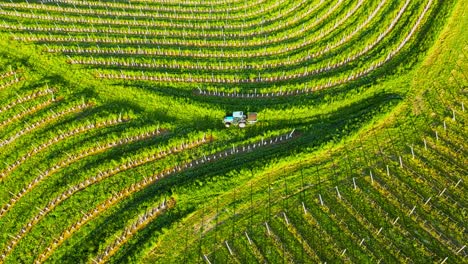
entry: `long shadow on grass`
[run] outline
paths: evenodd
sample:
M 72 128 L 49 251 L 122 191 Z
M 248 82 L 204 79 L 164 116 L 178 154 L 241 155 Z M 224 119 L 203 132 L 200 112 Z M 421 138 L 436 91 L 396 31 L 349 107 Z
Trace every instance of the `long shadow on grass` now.
M 260 149 L 247 153 L 219 160 L 210 164 L 187 170 L 182 173 L 163 179 L 131 197 L 112 210 L 109 216 L 96 220 L 88 233 L 81 238 L 69 239 L 73 250 L 66 250 L 61 257 L 61 261 L 68 261 L 74 259 L 84 259 L 90 255 L 95 255 L 101 243 L 123 228 L 127 222 L 134 218 L 143 211 L 148 205 L 157 203 L 163 197 L 172 195 L 172 190 L 176 185 L 178 190 L 185 190 L 190 194 L 190 189 L 196 187 L 195 181 L 208 181 L 214 176 L 221 176 L 229 171 L 243 167 L 261 166 L 270 162 L 274 159 L 280 159 L 301 151 L 315 149 L 331 141 L 338 141 L 352 133 L 356 133 L 358 129 L 367 124 L 377 116 L 386 112 L 399 99 L 397 94 L 380 93 L 365 100 L 343 108 L 329 115 L 314 119 L 295 123 L 299 129 L 301 136 L 288 142 Z M 168 218 L 162 223 L 156 224 L 151 231 L 144 231 L 137 242 L 120 257 L 130 259 L 134 249 L 142 250 L 149 245 L 155 234 L 159 232 L 164 228 L 168 228 L 191 212 L 198 206 L 196 202 L 185 201 L 187 208 L 178 208 L 178 213 L 174 217 Z M 286 123 L 285 127 L 289 127 L 292 123 Z M 208 194 L 214 190 L 207 190 Z
M 333 101 L 344 100 L 353 94 L 357 94 L 370 87 L 376 83 L 374 78 L 369 77 L 357 80 L 344 85 L 302 95 L 288 96 L 279 96 L 264 98 L 258 98 L 254 99 L 248 98 L 224 97 L 204 96 L 196 95 L 192 89 L 194 87 L 181 88 L 181 85 L 174 84 L 173 86 L 159 84 L 155 85 L 143 82 L 131 83 L 126 84 L 134 89 L 139 89 L 147 91 L 152 91 L 163 96 L 176 98 L 181 97 L 185 98 L 189 103 L 193 103 L 199 105 L 204 105 L 209 108 L 217 108 L 221 107 L 227 110 L 238 109 L 244 109 L 252 111 L 260 111 L 267 108 L 279 110 L 294 107 L 300 107 L 305 105 L 310 106 L 318 105 L 333 98 Z M 250 89 L 244 87 L 247 91 L 264 88 L 271 88 L 272 84 L 257 84 Z

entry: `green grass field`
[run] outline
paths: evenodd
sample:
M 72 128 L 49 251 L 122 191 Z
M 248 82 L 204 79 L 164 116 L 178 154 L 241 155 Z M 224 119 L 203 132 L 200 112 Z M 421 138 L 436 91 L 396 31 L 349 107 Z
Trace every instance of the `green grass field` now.
M 467 263 L 468 151 L 468 100 L 468 4 L 462 0 L 378 0 L 248 0 L 99 0 L 60 0 L 44 1 L 0 0 L 0 263 L 420 263 Z M 258 122 L 244 128 L 223 126 L 223 118 L 234 111 L 257 112 Z

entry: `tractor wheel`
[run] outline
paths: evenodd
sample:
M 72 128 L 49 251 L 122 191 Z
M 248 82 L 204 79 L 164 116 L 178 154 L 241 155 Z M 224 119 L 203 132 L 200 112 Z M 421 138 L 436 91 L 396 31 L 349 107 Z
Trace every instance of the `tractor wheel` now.
M 225 123 L 225 127 L 228 128 L 229 128 L 231 124 L 229 123 Z
M 239 123 L 239 127 L 242 128 L 244 128 L 246 125 L 246 123 L 242 122 L 243 123 Z

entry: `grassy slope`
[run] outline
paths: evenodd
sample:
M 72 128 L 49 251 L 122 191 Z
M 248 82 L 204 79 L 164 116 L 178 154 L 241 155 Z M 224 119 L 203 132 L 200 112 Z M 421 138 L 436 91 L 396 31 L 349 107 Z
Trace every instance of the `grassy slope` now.
M 430 87 L 435 78 L 453 83 L 450 72 L 445 71 L 447 65 L 453 62 L 450 49 L 460 51 L 466 46 L 466 34 L 461 34 L 466 26 L 466 9 L 460 1 L 438 42 L 428 53 L 428 57 L 419 69 L 415 69 L 396 78 L 391 77 L 378 84 L 371 87 L 346 90 L 336 97 L 327 95 L 328 92 L 302 100 L 282 102 L 292 104 L 292 113 L 303 111 L 303 104 L 310 104 L 306 121 L 294 122 L 286 119 L 291 113 L 285 115 L 282 108 L 274 105 L 256 106 L 250 103 L 236 102 L 226 107 L 220 104 L 199 102 L 197 98 L 191 99 L 182 99 L 150 90 L 130 89 L 104 81 L 96 81 L 87 74 L 72 66 L 63 67 L 64 59 L 41 54 L 33 50 L 34 46 L 2 41 L 1 49 L 15 55 L 20 49 L 22 57 L 32 56 L 29 66 L 42 74 L 46 73 L 60 75 L 65 79 L 64 88 L 70 90 L 70 97 L 80 91 L 105 106 L 109 111 L 125 109 L 136 113 L 144 122 L 158 122 L 171 123 L 170 127 L 177 128 L 176 135 L 181 136 L 192 130 L 201 130 L 212 131 L 226 143 L 232 137 L 234 142 L 261 136 L 267 130 L 279 131 L 287 130 L 297 126 L 303 127 L 305 137 L 293 145 L 273 149 L 270 156 L 263 157 L 263 153 L 256 153 L 240 159 L 231 159 L 212 168 L 221 169 L 215 173 L 209 172 L 210 168 L 188 172 L 173 180 L 182 182 L 178 187 L 171 187 L 171 182 L 161 186 L 163 190 L 150 190 L 134 200 L 143 199 L 150 194 L 159 197 L 173 194 L 179 201 L 180 217 L 176 213 L 174 218 L 183 217 L 182 222 L 176 225 L 169 225 L 177 222 L 173 219 L 165 219 L 168 223 L 150 230 L 157 233 L 164 227 L 168 229 L 157 244 L 154 238 L 143 238 L 142 248 L 128 252 L 130 258 L 146 253 L 144 249 L 157 245 L 155 253 L 168 254 L 164 257 L 179 257 L 185 242 L 181 237 L 185 230 L 184 226 L 198 226 L 202 212 L 208 218 L 215 213 L 214 202 L 218 199 L 220 208 L 231 203 L 234 191 L 239 199 L 245 199 L 252 185 L 260 200 L 265 199 L 264 187 L 268 180 L 273 182 L 287 173 L 291 173 L 290 179 L 297 182 L 291 188 L 300 186 L 298 168 L 319 163 L 333 156 L 342 154 L 343 139 L 346 139 L 346 144 L 355 145 L 358 136 L 363 137 L 367 134 L 393 124 L 397 118 L 404 126 L 409 126 L 409 120 L 400 118 L 410 113 L 427 113 L 426 105 L 421 105 L 423 87 Z M 225 112 L 234 107 L 258 107 L 272 126 L 266 125 L 243 132 L 222 130 L 219 120 Z M 247 169 L 238 170 L 229 166 L 240 164 L 254 168 L 253 174 Z M 347 118 L 354 113 L 356 121 L 367 114 L 368 117 L 355 124 Z M 118 217 L 116 212 L 113 217 L 105 218 L 118 221 L 126 221 Z M 395 103 L 406 94 L 406 99 L 395 107 Z M 188 176 L 198 180 L 187 180 Z M 159 255 L 149 255 L 149 259 Z M 66 246 L 63 250 L 71 249 Z M 303 145 L 300 149 L 296 145 Z
M 412 71 L 377 85 L 378 89 L 391 89 L 396 86 L 408 92 L 404 101 L 392 110 L 347 139 L 345 144 L 350 148 L 357 144 L 357 137 L 365 139 L 368 135 L 382 131 L 386 127 L 400 126 L 404 129 L 412 126 L 415 122 L 422 131 L 427 125 L 421 115 L 427 115 L 431 113 L 427 102 L 437 103 L 437 98 L 431 97 L 424 97 L 423 93 L 428 89 L 434 88 L 434 81 L 451 84 L 449 89 L 456 90 L 456 84 L 451 72 L 458 60 L 454 60 L 454 53 L 459 61 L 466 52 L 468 35 L 463 33 L 468 23 L 466 12 L 468 7 L 459 0 L 434 46 L 430 48 L 423 62 L 418 64 Z M 217 208 L 211 206 L 217 202 L 219 210 L 233 209 L 231 204 L 234 196 L 241 202 L 237 209 L 242 212 L 242 207 L 248 211 L 251 186 L 253 186 L 254 197 L 259 200 L 265 199 L 265 190 L 267 183 L 267 175 L 272 183 L 282 180 L 286 173 L 291 189 L 294 189 L 294 180 L 299 186 L 300 168 L 312 166 L 319 166 L 323 162 L 330 162 L 330 156 L 335 156 L 345 155 L 342 142 L 311 153 L 298 153 L 298 158 L 285 159 L 281 162 L 276 162 L 264 169 L 254 173 L 252 179 L 219 196 L 207 200 L 205 209 L 193 214 L 172 230 L 167 230 L 151 253 L 147 255 L 146 261 L 151 262 L 157 259 L 162 260 L 184 258 L 184 246 L 193 242 L 193 247 L 197 246 L 197 236 L 187 243 L 184 238 L 180 239 L 181 234 L 194 234 L 199 234 L 191 226 L 200 225 L 200 221 L 215 217 Z M 250 174 L 249 171 L 240 171 L 239 175 Z M 174 252 L 168 255 L 167 252 Z
M 104 112 L 115 113 L 121 111 L 129 112 L 144 124 L 157 122 L 168 123 L 167 128 L 174 129 L 175 137 L 183 136 L 188 132 L 209 129 L 221 140 L 217 148 L 222 148 L 240 140 L 258 140 L 261 136 L 290 130 L 295 127 L 312 128 L 317 132 L 308 135 L 298 143 L 286 147 L 290 150 L 285 152 L 277 147 L 267 152 L 254 152 L 249 158 L 231 159 L 216 166 L 224 168 L 215 174 L 208 172 L 214 169 L 209 166 L 197 172 L 190 172 L 162 185 L 155 198 L 148 198 L 147 193 L 154 197 L 154 190 L 150 190 L 141 195 L 144 199 L 142 204 L 151 204 L 153 199 L 173 194 L 180 199 L 180 211 L 187 212 L 199 208 L 207 196 L 212 196 L 230 190 L 236 186 L 247 183 L 250 176 L 241 176 L 236 173 L 234 168 L 240 163 L 253 167 L 263 163 L 269 163 L 275 157 L 287 157 L 292 151 L 303 152 L 299 149 L 317 149 L 320 145 L 329 144 L 358 129 L 374 118 L 374 114 L 385 113 L 397 98 L 392 98 L 397 91 L 381 93 L 378 86 L 361 91 L 351 89 L 341 96 L 341 101 L 332 102 L 339 99 L 329 97 L 317 104 L 314 98 L 305 100 L 313 103 L 309 111 L 314 113 L 305 120 L 290 121 L 286 118 L 290 113 L 283 114 L 283 109 L 275 107 L 265 107 L 266 115 L 274 117 L 264 124 L 245 131 L 223 129 L 219 121 L 225 112 L 216 104 L 207 105 L 196 101 L 181 100 L 180 98 L 156 94 L 146 90 L 131 89 L 105 82 L 98 82 L 90 78 L 88 74 L 75 67 L 66 65 L 63 58 L 51 57 L 36 50 L 34 45 L 26 45 L 8 41 L 3 41 L 1 49 L 9 62 L 21 61 L 25 67 L 31 69 L 37 76 L 45 76 L 56 81 L 52 82 L 69 101 L 82 97 L 93 100 Z M 117 217 L 115 221 L 125 223 L 132 215 L 120 216 L 117 209 Z M 21 171 L 34 172 L 35 162 L 30 162 Z M 294 108 L 300 111 L 304 102 L 293 100 Z M 7 185 L 9 189 L 22 188 L 11 180 Z M 358 122 L 353 123 L 347 118 L 352 114 Z M 177 217 L 168 220 L 169 224 L 177 220 Z M 141 204 L 134 213 L 143 210 Z M 10 196 L 5 191 L 3 200 Z M 68 247 L 64 247 L 65 252 L 72 252 Z M 335 131 L 332 133 L 322 133 L 318 131 Z M 74 255 L 73 257 L 83 258 L 83 255 Z M 118 152 L 113 158 L 120 159 Z M 94 230 L 96 226 L 92 225 L 90 230 Z M 393 86 L 398 91 L 399 85 Z M 26 261 L 30 256 L 24 255 Z M 246 107 L 241 104 L 235 107 Z M 137 201 L 143 198 L 135 197 Z M 2 220 L 7 221 L 11 216 Z M 199 189 L 200 184 L 205 186 Z M 258 173 L 264 174 L 260 169 Z M 240 176 L 234 178 L 230 175 Z

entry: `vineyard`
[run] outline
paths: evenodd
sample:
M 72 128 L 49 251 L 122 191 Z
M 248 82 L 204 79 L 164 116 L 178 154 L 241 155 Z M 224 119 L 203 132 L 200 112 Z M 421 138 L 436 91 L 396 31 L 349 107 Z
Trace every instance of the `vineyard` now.
M 0 263 L 438 263 L 467 263 L 468 181 L 468 100 L 468 5 L 463 0 L 297 0 L 0 0 Z M 255 112 L 256 124 L 225 127 L 222 119 L 236 111 Z

